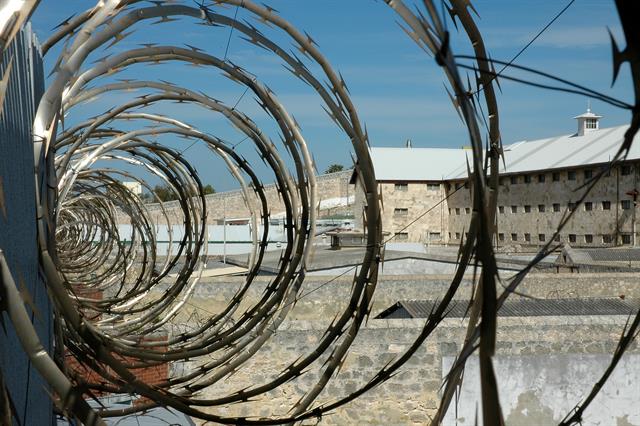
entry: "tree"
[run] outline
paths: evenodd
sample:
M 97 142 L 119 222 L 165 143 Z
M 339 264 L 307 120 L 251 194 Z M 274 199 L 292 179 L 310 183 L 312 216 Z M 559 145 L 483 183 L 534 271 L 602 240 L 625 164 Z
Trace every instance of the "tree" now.
M 216 193 L 216 191 L 215 189 L 211 184 L 207 184 L 203 189 L 204 195 L 207 195 Z
M 153 190 L 156 196 L 162 201 L 167 201 L 176 200 L 178 197 L 171 187 L 167 185 L 156 185 Z
M 344 170 L 344 166 L 340 164 L 335 163 L 328 166 L 324 173 L 327 174 L 339 172 Z

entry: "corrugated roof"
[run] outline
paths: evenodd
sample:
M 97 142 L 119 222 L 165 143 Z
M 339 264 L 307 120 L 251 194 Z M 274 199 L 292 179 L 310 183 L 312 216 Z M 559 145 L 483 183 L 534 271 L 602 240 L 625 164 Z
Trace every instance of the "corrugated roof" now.
M 640 248 L 623 248 L 609 249 L 603 248 L 601 249 L 588 249 L 582 250 L 588 255 L 592 261 L 605 262 L 617 262 L 640 261 Z
M 638 307 L 618 298 L 593 298 L 551 299 L 524 299 L 507 300 L 499 311 L 498 315 L 508 317 L 551 316 L 576 316 L 599 315 L 629 315 L 635 313 Z M 438 301 L 430 300 L 401 300 L 380 314 L 377 318 L 428 318 L 432 311 L 437 305 Z M 453 302 L 447 317 L 456 318 L 461 318 L 465 316 L 469 300 L 458 300 Z
M 469 151 L 461 149 L 433 148 L 385 148 L 371 147 L 371 153 L 376 179 L 380 181 L 418 181 L 427 180 L 441 181 L 457 167 L 466 164 L 466 156 Z
M 531 141 L 523 141 L 504 146 L 505 164 L 500 163 L 501 174 L 519 173 L 553 169 L 577 167 L 586 165 L 607 163 L 615 155 L 622 143 L 624 134 L 628 127 L 627 125 L 590 131 L 582 136 L 572 134 Z M 466 157 L 471 155 L 471 151 L 462 149 L 430 148 L 384 148 L 372 147 L 371 152 L 376 178 L 381 181 L 421 181 L 458 179 L 467 177 Z M 636 135 L 628 157 L 631 160 L 640 159 L 640 135 Z

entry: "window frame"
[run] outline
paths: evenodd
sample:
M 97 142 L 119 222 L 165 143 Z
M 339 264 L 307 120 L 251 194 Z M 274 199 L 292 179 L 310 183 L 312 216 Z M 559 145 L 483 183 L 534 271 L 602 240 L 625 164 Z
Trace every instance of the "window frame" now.
M 394 191 L 404 192 L 408 191 L 408 183 L 394 183 Z

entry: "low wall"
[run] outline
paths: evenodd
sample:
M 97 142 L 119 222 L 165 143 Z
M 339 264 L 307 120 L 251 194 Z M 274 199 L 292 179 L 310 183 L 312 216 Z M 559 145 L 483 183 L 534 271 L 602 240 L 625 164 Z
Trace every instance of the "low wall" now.
M 640 283 L 636 274 L 613 273 L 609 274 L 573 274 L 573 275 L 537 273 L 528 275 L 517 291 L 536 298 L 565 298 L 588 297 L 595 298 L 618 297 L 640 300 Z M 339 278 L 315 276 L 310 276 L 305 279 L 300 294 L 311 293 L 300 298 L 288 316 L 292 320 L 313 320 L 331 318 L 346 308 L 352 280 L 351 274 Z M 432 276 L 385 276 L 379 279 L 374 297 L 372 313 L 373 317 L 399 300 L 416 299 L 440 299 L 445 293 L 451 281 L 450 275 Z M 244 277 L 226 277 L 205 279 L 199 283 L 190 304 L 215 312 L 222 310 L 244 282 Z M 266 286 L 274 277 L 258 277 L 248 290 L 243 307 L 247 306 L 262 295 Z M 456 298 L 469 300 L 472 291 L 471 276 L 464 279 Z M 185 319 L 190 314 L 185 312 Z
M 627 316 L 564 316 L 560 317 L 499 317 L 495 364 L 504 416 L 510 426 L 533 426 L 558 423 L 590 390 L 608 364 L 627 320 Z M 467 321 L 451 318 L 444 321 L 393 378 L 350 403 L 323 417 L 318 424 L 424 425 L 435 414 L 439 403 L 441 384 L 464 339 Z M 425 321 L 420 319 L 377 320 L 374 316 L 400 299 L 437 299 L 443 295 L 450 282 L 450 276 L 395 276 L 381 278 L 377 288 L 371 317 L 361 329 L 342 368 L 320 395 L 318 403 L 327 403 L 345 396 L 364 385 L 379 371 L 406 351 L 421 331 Z M 232 376 L 206 389 L 203 397 L 214 398 L 242 389 L 267 383 L 300 357 L 310 354 L 321 340 L 332 318 L 344 308 L 351 286 L 350 278 L 308 277 L 300 294 L 313 292 L 301 297 L 285 322 L 259 351 Z M 537 298 L 618 297 L 640 300 L 640 285 L 635 274 L 585 274 L 565 275 L 537 273 L 529 275 L 518 291 Z M 636 341 L 585 416 L 584 425 L 640 425 L 640 405 L 631 402 L 637 395 L 632 388 L 640 382 L 640 349 Z M 221 415 L 259 416 L 283 416 L 316 382 L 329 353 L 325 353 L 306 373 L 255 401 L 209 409 Z M 210 313 L 218 312 L 238 289 L 243 281 L 239 276 L 207 280 L 199 284 L 189 306 Z M 457 413 L 448 413 L 444 425 L 473 424 L 476 407 L 479 403 L 477 362 L 471 357 Z M 259 277 L 248 291 L 244 307 L 261 295 L 271 277 Z M 466 277 L 457 297 L 467 299 L 471 291 L 471 277 Z M 189 371 L 195 362 L 173 365 L 177 373 Z M 175 322 L 185 324 L 188 315 Z M 302 424 L 316 424 L 316 418 Z
M 596 379 L 606 367 L 626 319 L 622 317 L 540 318 L 505 318 L 500 321 L 495 365 L 517 369 L 519 383 L 513 383 L 510 369 L 499 369 L 497 373 L 502 390 L 501 399 L 507 424 L 518 426 L 549 424 L 546 420 L 557 422 L 588 393 Z M 425 425 L 434 414 L 440 399 L 439 389 L 449 364 L 464 338 L 465 324 L 455 320 L 445 320 L 437 330 L 393 378 L 347 405 L 323 417 L 319 424 Z M 381 369 L 404 353 L 421 330 L 424 320 L 372 320 L 360 331 L 340 372 L 329 383 L 318 399 L 318 403 L 326 403 L 347 395 L 365 384 Z M 207 389 L 204 396 L 212 398 L 269 381 L 300 356 L 310 353 L 322 337 L 328 322 L 291 321 L 284 324 L 267 344 L 242 368 L 230 378 Z M 630 392 L 630 387 L 640 382 L 640 352 L 636 343 L 628 354 L 619 371 L 605 386 L 602 393 L 586 413 L 584 425 L 609 424 L 640 425 L 640 405 L 628 403 L 638 395 Z M 323 357 L 304 374 L 256 401 L 226 406 L 211 411 L 226 415 L 259 416 L 286 415 L 290 407 L 315 384 L 324 359 Z M 460 405 L 467 411 L 458 412 L 458 425 L 473 424 L 469 411 L 475 412 L 477 393 L 465 393 Z M 562 369 L 567 365 L 590 369 L 582 375 Z M 564 360 L 545 369 L 538 368 L 544 359 Z M 473 387 L 476 364 L 472 358 L 469 369 L 469 383 Z M 451 414 L 445 424 L 456 424 Z M 303 424 L 317 424 L 314 419 Z

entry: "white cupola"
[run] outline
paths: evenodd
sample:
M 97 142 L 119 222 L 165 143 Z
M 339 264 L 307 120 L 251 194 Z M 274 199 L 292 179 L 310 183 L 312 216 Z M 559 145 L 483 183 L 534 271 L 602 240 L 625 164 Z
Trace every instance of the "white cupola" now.
M 577 136 L 582 136 L 592 131 L 599 129 L 599 119 L 603 117 L 593 113 L 591 112 L 590 104 L 586 112 L 573 118 L 578 121 L 578 127 Z

